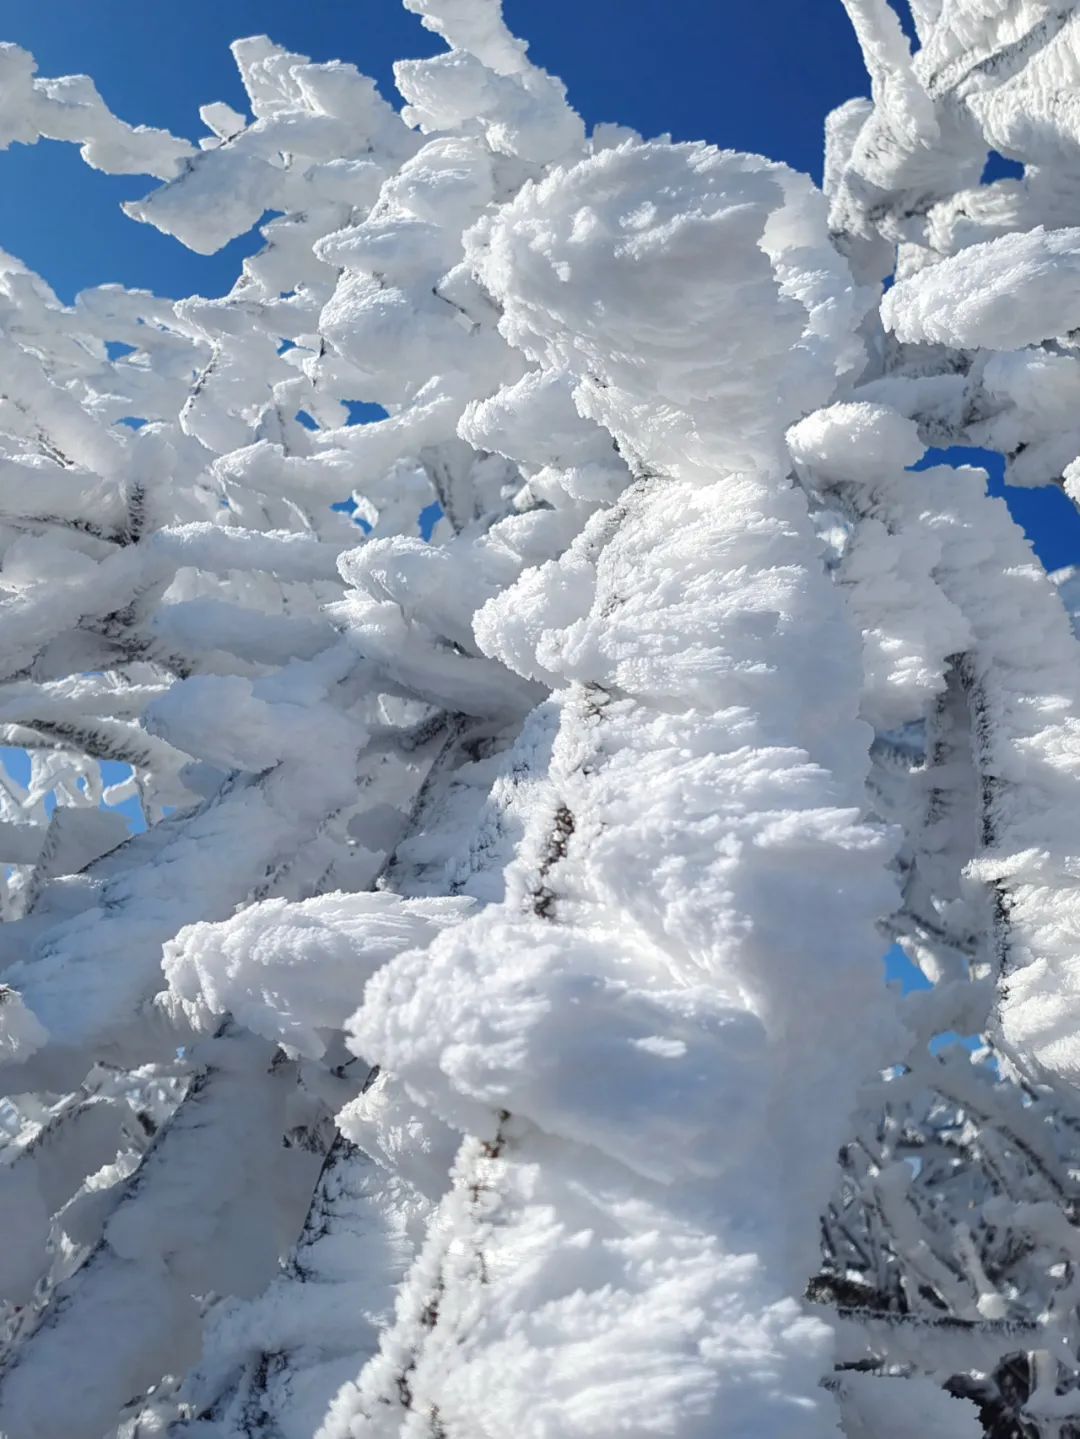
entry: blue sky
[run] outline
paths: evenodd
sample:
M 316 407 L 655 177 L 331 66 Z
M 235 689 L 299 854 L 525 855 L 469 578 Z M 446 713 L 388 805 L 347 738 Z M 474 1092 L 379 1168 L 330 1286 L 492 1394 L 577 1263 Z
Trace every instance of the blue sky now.
M 510 27 L 530 41 L 532 58 L 562 76 L 586 121 L 618 120 L 650 136 L 664 133 L 767 154 L 820 177 L 823 119 L 831 107 L 869 88 L 841 0 L 775 0 L 754 4 L 714 0 L 503 0 Z M 261 32 L 318 60 L 341 58 L 359 64 L 392 97 L 392 60 L 434 53 L 441 43 L 392 0 L 139 0 L 24 0 L 0 10 L 0 36 L 34 51 L 42 74 L 90 73 L 111 108 L 128 121 L 159 125 L 193 138 L 202 133 L 197 106 L 221 98 L 243 110 L 244 98 L 227 46 L 237 36 Z M 168 295 L 221 294 L 230 287 L 242 256 L 258 246 L 257 234 L 241 238 L 214 257 L 195 256 L 164 235 L 123 217 L 118 204 L 150 188 L 140 177 L 109 177 L 86 169 L 73 146 L 42 142 L 0 153 L 0 245 L 40 271 L 67 301 L 83 286 L 115 280 Z M 1059 492 L 1009 492 L 1009 503 L 1050 568 L 1080 560 L 1080 517 Z

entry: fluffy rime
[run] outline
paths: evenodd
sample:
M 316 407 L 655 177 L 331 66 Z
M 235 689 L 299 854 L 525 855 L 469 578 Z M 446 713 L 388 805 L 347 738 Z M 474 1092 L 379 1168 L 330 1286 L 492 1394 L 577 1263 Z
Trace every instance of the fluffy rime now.
M 313 64 L 258 37 L 235 44 L 251 115 L 207 104 L 199 145 L 117 120 L 84 76 L 42 81 L 24 51 L 0 47 L 0 144 L 75 141 L 93 167 L 162 181 L 127 212 L 207 254 L 260 223 L 266 243 L 224 299 L 172 302 L 106 285 L 65 306 L 16 259 L 0 262 L 0 727 L 12 759 L 0 776 L 0 1216 L 0 1434 L 6 1439 L 471 1439 L 475 1435 L 761 1439 L 1072 1439 L 1080 1430 L 1077 1213 L 1080 655 L 1069 619 L 1073 577 L 1046 575 L 980 470 L 925 462 L 928 447 L 986 447 L 1006 456 L 1010 481 L 1080 490 L 1077 132 L 1080 6 L 914 2 L 914 53 L 886 0 L 847 0 L 873 88 L 828 118 L 825 194 L 781 164 L 584 124 L 504 25 L 497 0 L 405 0 L 447 50 L 397 67 L 399 113 L 349 64 Z M 902 999 L 880 985 L 880 952 L 897 941 L 929 986 Z M 1020 162 L 1021 178 L 981 183 L 990 150 Z

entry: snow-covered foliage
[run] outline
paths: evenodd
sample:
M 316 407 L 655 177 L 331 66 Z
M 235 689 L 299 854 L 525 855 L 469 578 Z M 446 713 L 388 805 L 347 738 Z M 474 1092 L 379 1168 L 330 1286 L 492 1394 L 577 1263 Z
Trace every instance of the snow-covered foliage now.
M 13 758 L 0 782 L 0 1434 L 6 1439 L 433 1439 L 676 1436 L 680 1439 L 1069 1439 L 1080 1432 L 1076 1135 L 1080 1134 L 1080 651 L 1069 618 L 1076 577 L 1047 575 L 979 470 L 928 461 L 931 446 L 997 450 L 1014 484 L 1060 484 L 1079 501 L 1080 4 L 912 0 L 920 41 L 913 56 L 887 0 L 847 0 L 873 88 L 829 117 L 825 189 L 769 160 L 581 123 L 558 80 L 532 64 L 493 0 L 405 0 L 447 50 L 397 67 L 398 112 L 350 64 L 314 64 L 259 37 L 234 45 L 251 115 L 210 103 L 198 145 L 116 119 L 84 76 L 42 81 L 24 51 L 0 47 L 0 144 L 73 140 L 93 167 L 162 181 L 128 213 L 206 254 L 259 224 L 266 241 L 224 299 L 172 302 L 106 285 L 65 305 L 16 259 L 0 262 L 0 736 Z M 881 953 L 896 941 L 925 983 L 904 1000 L 881 984 Z M 1022 179 L 980 183 L 991 150 L 1021 162 Z M 131 834 L 120 807 L 135 799 L 147 824 Z

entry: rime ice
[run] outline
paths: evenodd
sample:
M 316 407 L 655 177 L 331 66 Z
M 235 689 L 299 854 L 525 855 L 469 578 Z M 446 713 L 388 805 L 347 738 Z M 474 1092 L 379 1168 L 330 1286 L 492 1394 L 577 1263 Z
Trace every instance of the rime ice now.
M 585 125 L 491 0 L 405 0 L 446 50 L 396 67 L 399 112 L 351 64 L 315 64 L 258 36 L 233 45 L 250 113 L 209 102 L 196 144 L 113 117 L 86 76 L 44 80 L 17 46 L 0 47 L 0 145 L 69 140 L 95 168 L 159 180 L 127 213 L 205 254 L 259 225 L 265 243 L 224 298 L 170 301 L 108 284 L 63 305 L 18 259 L 0 257 L 0 738 L 29 756 L 29 775 L 0 783 L 0 1206 L 0 1433 L 7 1439 L 426 1439 L 519 1433 L 527 1439 L 974 1439 L 981 1426 L 1057 1439 L 1080 1413 L 1073 1210 L 1080 1010 L 1080 689 L 1073 575 L 1048 577 L 979 469 L 923 465 L 930 447 L 985 447 L 1005 454 L 1011 483 L 1080 489 L 1076 7 L 913 0 L 914 54 L 886 0 L 847 0 L 873 91 L 828 117 L 824 189 L 764 158 Z M 880 954 L 897 942 L 925 984 L 905 1000 L 880 984 Z M 981 184 L 990 150 L 1023 162 L 1023 178 Z M 130 834 L 119 809 L 136 798 L 148 826 Z M 975 1057 L 947 1036 L 984 1036 Z

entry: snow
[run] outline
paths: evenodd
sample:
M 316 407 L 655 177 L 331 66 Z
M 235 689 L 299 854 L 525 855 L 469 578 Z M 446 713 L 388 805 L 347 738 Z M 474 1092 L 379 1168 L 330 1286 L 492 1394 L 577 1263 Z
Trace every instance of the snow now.
M 320 1030 L 343 1029 L 368 976 L 400 950 L 423 944 L 442 926 L 459 919 L 470 905 L 462 899 L 404 901 L 389 892 L 363 895 L 330 894 L 293 904 L 280 897 L 247 907 L 232 920 L 219 924 L 201 923 L 186 927 L 164 947 L 163 969 L 169 993 L 167 1002 L 181 1008 L 193 1027 L 212 1029 L 224 1014 L 251 1031 L 318 1060 L 325 1050 Z
M 252 1304 L 225 1301 L 210 1312 L 205 1356 L 186 1382 L 186 1399 L 201 1411 L 212 1408 L 221 1434 L 243 1436 L 271 1421 L 284 1439 L 312 1439 L 335 1392 L 347 1381 L 358 1356 L 374 1349 L 377 1333 L 389 1317 L 395 1285 L 400 1281 L 431 1207 L 399 1180 L 379 1170 L 361 1151 L 339 1138 L 327 1159 L 304 1231 L 284 1270 Z
M 280 1125 L 290 1075 L 281 1067 L 266 1082 L 271 1051 L 261 1042 L 238 1037 L 209 1041 L 203 1073 L 194 1080 L 172 1124 L 150 1150 L 135 1180 L 127 1184 L 87 1262 L 61 1286 L 62 1301 L 47 1313 L 31 1341 L 12 1357 L 0 1398 L 0 1424 L 6 1434 L 34 1433 L 48 1439 L 75 1432 L 100 1432 L 132 1394 L 157 1378 L 171 1353 L 190 1363 L 196 1357 L 200 1310 L 195 1296 L 219 1287 L 238 1294 L 259 1292 L 274 1271 L 280 1227 L 288 1228 L 289 1216 L 281 1214 L 290 1186 L 272 1182 L 274 1172 L 282 1173 Z M 73 1383 L 52 1384 L 47 1376 L 61 1362 Z M 248 1185 L 261 1197 L 254 1204 L 246 1193 Z
M 575 376 L 576 402 L 582 413 L 604 425 L 633 456 L 642 446 L 637 427 L 650 422 L 649 457 L 654 466 L 708 459 L 731 469 L 777 460 L 776 441 L 786 406 L 789 421 L 829 397 L 838 351 L 851 355 L 852 337 L 836 322 L 830 353 L 815 330 L 824 309 L 854 314 L 859 301 L 850 280 L 820 242 L 815 258 L 825 272 L 824 294 L 809 296 L 809 313 L 794 293 L 777 294 L 777 271 L 792 292 L 796 282 L 783 269 L 798 251 L 799 270 L 810 270 L 802 209 L 814 204 L 801 179 L 783 167 L 705 146 L 625 143 L 524 189 L 493 225 L 477 227 L 467 242 L 485 286 L 505 300 L 500 329 L 533 360 Z M 683 406 L 705 427 L 694 451 L 685 451 Z M 643 407 L 647 389 L 655 412 L 647 421 Z M 762 391 L 776 397 L 763 406 Z
M 962 348 L 979 347 L 1007 351 L 1070 332 L 1080 326 L 1080 302 L 1071 299 L 1080 269 L 1080 229 L 1046 230 L 1038 225 L 1032 230 L 972 245 L 930 267 L 898 281 L 882 301 L 882 317 L 886 327 L 906 342 L 935 342 Z
M 4 82 L 5 104 L 0 116 L 0 149 L 14 143 L 35 143 L 39 137 L 79 143 L 86 164 L 111 174 L 148 174 L 166 178 L 176 175 L 193 152 L 190 144 L 163 131 L 143 126 L 131 127 L 110 113 L 88 76 L 69 76 L 54 80 L 34 78 L 37 66 L 32 57 L 16 45 L 0 44 L 0 72 Z
M 4 984 L 0 989 L 0 1054 L 7 1061 L 21 1059 L 43 1045 L 48 1038 L 47 1033 L 16 991 Z
M 845 642 L 838 599 L 825 580 L 802 498 L 778 482 L 785 413 L 760 407 L 754 367 L 789 365 L 791 415 L 850 360 L 849 337 L 829 345 L 814 330 L 818 296 L 757 244 L 787 200 L 786 188 L 761 164 L 696 147 L 624 146 L 524 191 L 497 224 L 471 238 L 486 285 L 504 305 L 503 331 L 549 371 L 566 373 L 576 405 L 614 435 L 650 480 L 633 482 L 609 508 L 587 516 L 577 540 L 483 606 L 474 625 L 482 650 L 529 677 L 557 686 L 547 781 L 504 802 L 523 805 L 522 839 L 506 872 L 504 897 L 426 947 L 391 961 L 371 981 L 352 1027 L 354 1048 L 399 1076 L 412 1096 L 473 1138 L 380 1355 L 332 1410 L 327 1436 L 356 1433 L 375 1398 L 388 1400 L 403 1344 L 413 1410 L 436 1409 L 449 1428 L 557 1424 L 564 1433 L 642 1431 L 673 1424 L 682 1433 L 712 1433 L 721 1412 L 733 1435 L 798 1414 L 800 1434 L 829 1432 L 829 1407 L 808 1381 L 807 1356 L 827 1341 L 784 1293 L 814 1237 L 745 1175 L 768 1173 L 782 1151 L 786 1183 L 801 1196 L 825 1184 L 831 1144 L 801 1143 L 802 1105 L 786 1108 L 783 1093 L 814 1094 L 815 1113 L 842 1112 L 846 1101 L 825 1097 L 850 1079 L 807 1011 L 823 1021 L 844 992 L 844 1012 L 859 1004 L 867 1037 L 883 1022 L 873 985 L 874 913 L 891 907 L 887 835 L 859 821 L 870 735 L 858 719 L 859 654 Z M 798 916 L 819 865 L 837 882 L 830 854 L 844 853 L 835 922 L 820 918 L 829 957 L 811 958 Z M 744 344 L 705 361 L 705 337 L 729 314 Z M 703 217 L 670 221 L 640 198 L 658 192 L 673 209 L 692 205 Z M 474 1233 L 475 1259 L 446 1250 L 440 1230 Z M 443 1295 L 430 1328 L 417 1323 L 420 1295 L 434 1285 Z M 503 396 L 510 431 L 500 448 L 516 455 L 529 443 Z M 515 387 L 528 400 L 565 391 L 552 380 Z M 508 758 L 511 774 L 533 765 L 532 739 Z M 741 1328 L 754 1363 L 745 1371 L 731 1336 Z M 616 298 L 601 309 L 582 303 L 602 283 Z M 515 1273 L 503 1256 L 525 1250 L 530 1262 Z M 778 220 L 767 233 L 788 262 Z M 665 1314 L 694 1312 L 688 1331 Z M 736 304 L 761 308 L 752 328 Z M 626 337 L 649 336 L 631 360 Z M 543 1326 L 524 1320 L 543 1298 Z M 645 409 L 645 386 L 668 402 Z M 655 284 L 632 284 L 652 264 Z
M 1077 1345 L 1068 1200 L 1077 1113 L 1076 851 L 1080 718 L 1072 575 L 1048 577 L 978 469 L 924 466 L 930 446 L 991 447 L 1013 483 L 1077 485 L 1073 39 L 1064 11 L 919 0 L 914 51 L 886 0 L 847 0 L 872 89 L 829 117 L 825 189 L 763 158 L 585 125 L 491 0 L 406 0 L 446 50 L 396 66 L 400 114 L 350 64 L 318 64 L 255 36 L 233 46 L 250 114 L 210 102 L 197 145 L 117 120 L 84 76 L 40 81 L 25 51 L 0 49 L 0 143 L 72 140 L 93 165 L 162 182 L 127 212 L 206 254 L 258 224 L 264 241 L 227 296 L 174 301 L 103 285 L 66 306 L 18 261 L 0 256 L 0 739 L 29 753 L 28 773 L 0 767 L 0 1186 L 9 1242 L 0 1262 L 0 1429 L 7 1439 L 420 1438 L 679 1435 L 679 1439 L 967 1439 L 986 1421 L 1052 1439 L 1074 1413 Z M 903 999 L 880 985 L 880 955 L 897 941 L 924 987 Z M 981 185 L 988 149 L 1023 159 L 1023 178 Z M 148 824 L 132 835 L 115 807 L 131 797 Z
M 845 1377 L 841 1393 L 847 1439 L 904 1439 L 916 1432 L 924 1439 L 978 1439 L 985 1432 L 970 1401 L 945 1394 L 928 1380 L 911 1380 L 851 1373 Z

